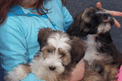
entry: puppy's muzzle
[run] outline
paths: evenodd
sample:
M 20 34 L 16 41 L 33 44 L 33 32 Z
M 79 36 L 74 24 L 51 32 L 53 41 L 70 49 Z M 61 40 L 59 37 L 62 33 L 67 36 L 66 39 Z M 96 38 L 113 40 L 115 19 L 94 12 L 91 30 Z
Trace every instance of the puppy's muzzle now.
M 112 16 L 106 11 L 99 11 L 95 13 L 95 16 L 98 18 L 99 22 L 102 22 L 100 23 L 104 22 L 108 23 L 108 22 L 112 24 L 112 26 L 114 22 Z M 100 19 L 100 20 L 99 21 L 99 19 Z
M 49 66 L 49 69 L 53 71 L 57 68 L 54 66 Z

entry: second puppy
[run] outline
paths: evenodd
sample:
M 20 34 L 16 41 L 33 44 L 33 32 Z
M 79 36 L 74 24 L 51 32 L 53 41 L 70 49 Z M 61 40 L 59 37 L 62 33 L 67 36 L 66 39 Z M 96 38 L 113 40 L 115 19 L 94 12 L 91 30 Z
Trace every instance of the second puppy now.
M 109 32 L 111 28 L 111 27 L 114 23 L 113 18 L 107 11 L 102 10 L 98 10 L 94 7 L 88 7 L 90 8 L 86 8 L 85 11 L 84 11 L 76 16 L 73 23 L 72 24 L 69 28 L 67 32 L 72 36 L 77 36 L 79 37 L 86 43 L 87 47 L 85 55 L 84 60 L 87 60 L 89 65 L 94 69 L 100 74 L 102 75 L 105 81 L 110 81 L 117 80 L 116 74 L 117 76 L 120 65 L 118 61 L 117 62 L 118 56 L 118 50 L 117 50 L 110 46 L 110 45 L 112 42 L 112 40 Z M 114 57 L 115 55 L 116 57 L 116 58 Z M 91 81 L 91 79 L 89 80 L 90 81 Z M 88 81 L 88 78 L 87 80 Z

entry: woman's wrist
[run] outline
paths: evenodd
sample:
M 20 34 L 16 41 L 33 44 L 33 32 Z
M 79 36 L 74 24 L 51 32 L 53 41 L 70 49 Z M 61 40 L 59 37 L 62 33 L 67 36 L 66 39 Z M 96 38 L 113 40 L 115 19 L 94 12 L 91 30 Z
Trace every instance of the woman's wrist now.
M 72 73 L 71 76 L 71 78 L 67 81 L 78 81 L 82 79 L 84 75 L 85 69 L 85 64 L 83 59 L 82 58 L 76 66 L 76 68 L 74 68 Z

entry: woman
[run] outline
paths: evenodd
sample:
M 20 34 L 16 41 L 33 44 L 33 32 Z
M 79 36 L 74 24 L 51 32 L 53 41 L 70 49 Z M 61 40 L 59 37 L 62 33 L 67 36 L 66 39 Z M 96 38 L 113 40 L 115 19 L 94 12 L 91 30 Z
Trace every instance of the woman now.
M 72 17 L 64 5 L 65 5 L 66 1 L 66 0 L 24 0 L 4 0 L 0 1 L 0 14 L 1 12 L 0 19 L 1 26 L 0 29 L 0 56 L 2 67 L 4 70 L 4 74 L 5 74 L 10 71 L 13 70 L 13 67 L 17 67 L 20 64 L 26 64 L 27 62 L 31 63 L 34 56 L 38 51 L 39 49 L 39 45 L 37 41 L 37 36 L 39 29 L 44 27 L 46 28 L 48 27 L 53 29 L 54 30 L 66 31 L 69 26 L 73 21 L 73 19 Z M 76 81 L 81 80 L 84 74 L 84 63 L 82 59 L 77 65 L 77 67 L 73 70 L 71 78 L 70 77 L 69 81 Z M 26 78 L 21 81 L 43 81 L 41 80 L 37 80 L 36 76 L 34 74 L 30 73 Z M 98 3 L 98 7 L 99 5 L 101 9 L 100 3 Z
M 45 27 L 45 28 L 48 27 L 52 28 L 54 30 L 66 31 L 69 26 L 73 21 L 73 19 L 64 5 L 61 4 L 64 3 L 65 5 L 65 0 L 56 0 L 15 0 L 7 0 L 5 1 L 1 1 L 0 4 L 1 5 L 0 10 L 1 16 L 0 14 L 1 24 L 2 22 L 0 29 L 0 51 L 1 55 L 0 57 L 2 61 L 1 62 L 3 69 L 4 67 L 4 72 L 5 74 L 10 71 L 13 70 L 13 67 L 17 67 L 17 65 L 21 64 L 25 64 L 28 62 L 30 62 L 31 63 L 34 56 L 38 51 L 39 49 L 39 45 L 37 41 L 37 36 L 39 29 Z M 37 80 L 36 76 L 34 74 L 30 73 L 31 74 L 28 74 L 27 78 L 26 78 L 21 81 L 40 81 L 42 80 Z M 78 67 L 81 67 L 83 64 L 79 62 Z M 42 4 L 43 2 L 44 4 L 44 5 Z M 71 79 L 72 81 L 72 78 Z

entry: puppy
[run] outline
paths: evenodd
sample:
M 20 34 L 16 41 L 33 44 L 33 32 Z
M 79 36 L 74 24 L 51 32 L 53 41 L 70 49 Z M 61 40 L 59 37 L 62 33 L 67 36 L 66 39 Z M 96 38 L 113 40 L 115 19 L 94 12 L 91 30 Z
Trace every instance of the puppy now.
M 75 68 L 76 64 L 82 59 L 85 53 L 85 49 L 86 49 L 85 45 L 78 37 L 74 37 L 67 35 L 69 34 L 56 30 L 58 31 L 55 31 L 49 28 L 44 28 L 40 30 L 38 36 L 38 41 L 40 45 L 40 49 L 39 53 L 35 56 L 32 63 L 28 65 L 19 65 L 19 66 L 14 68 L 13 71 L 8 72 L 8 73 L 5 77 L 5 81 L 17 81 L 21 80 L 21 79 L 26 77 L 29 73 L 34 73 L 37 77 L 39 79 L 49 81 L 67 81 L 68 77 L 69 78 L 73 68 Z
M 73 36 L 77 36 L 79 37 L 86 43 L 87 47 L 86 52 L 84 58 L 84 60 L 88 61 L 88 64 L 100 74 L 102 75 L 105 81 L 112 81 L 117 79 L 116 76 L 118 73 L 119 68 L 120 66 L 120 62 L 117 60 L 120 53 L 115 47 L 112 43 L 112 40 L 109 32 L 111 28 L 111 27 L 114 23 L 113 17 L 106 11 L 104 10 L 99 10 L 94 7 L 88 7 L 90 8 L 85 8 L 87 9 L 83 12 L 79 14 L 75 17 L 74 21 L 69 28 L 67 32 L 69 35 Z M 98 81 L 104 81 L 102 80 L 95 80 Z M 91 81 L 91 79 L 90 79 L 86 81 Z M 95 81 L 94 79 L 93 81 Z M 114 48 L 116 49 L 113 49 Z M 114 57 L 115 56 L 117 57 Z

